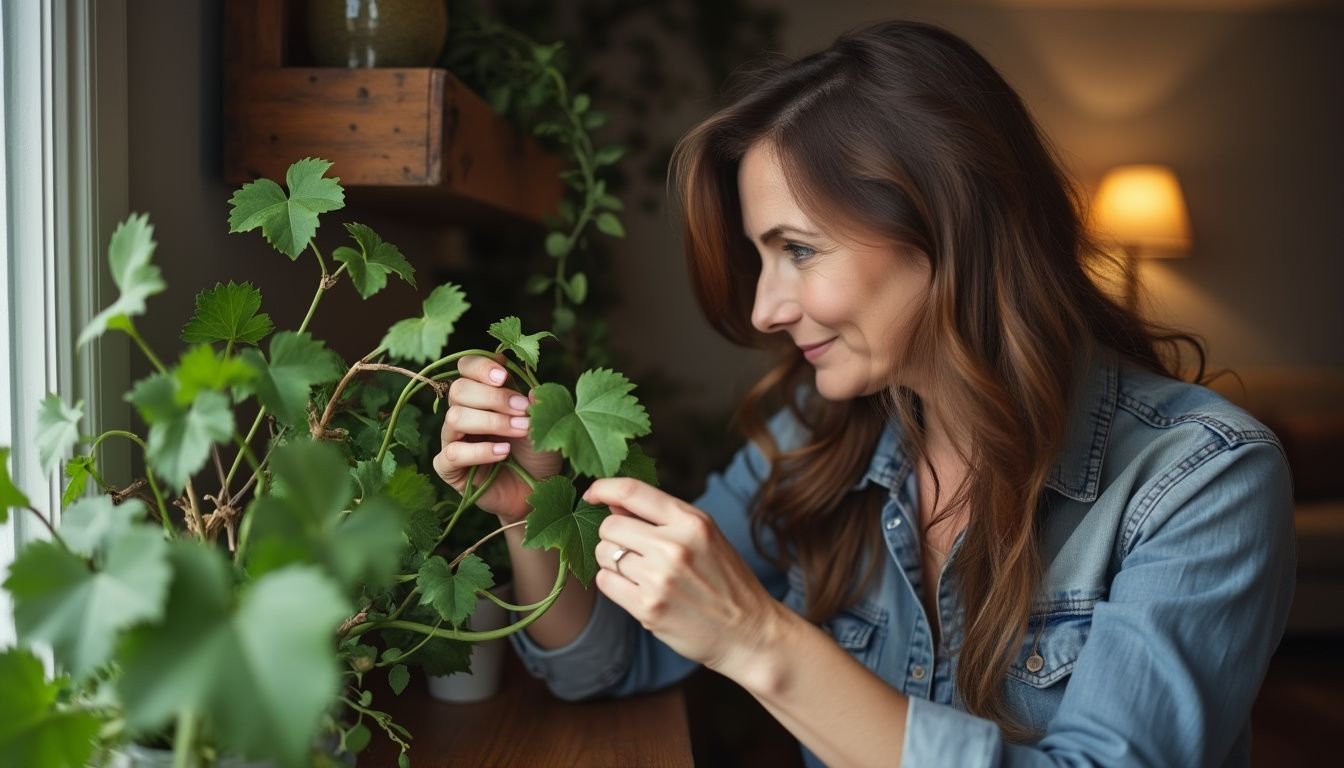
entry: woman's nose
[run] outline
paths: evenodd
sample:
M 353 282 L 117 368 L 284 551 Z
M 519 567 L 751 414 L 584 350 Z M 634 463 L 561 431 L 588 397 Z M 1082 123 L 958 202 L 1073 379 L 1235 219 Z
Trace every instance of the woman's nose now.
M 801 309 L 792 286 L 772 270 L 763 270 L 757 282 L 755 298 L 751 318 L 754 327 L 763 333 L 776 332 L 797 321 L 801 316 Z

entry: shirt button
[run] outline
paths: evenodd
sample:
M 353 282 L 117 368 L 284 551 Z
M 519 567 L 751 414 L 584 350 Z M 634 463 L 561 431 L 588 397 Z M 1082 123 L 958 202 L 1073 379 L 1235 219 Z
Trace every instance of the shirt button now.
M 925 675 L 925 668 L 921 665 L 915 665 L 912 670 L 912 677 L 916 680 L 922 680 Z
M 889 530 L 893 530 L 897 528 L 900 524 L 900 517 L 894 517 L 886 523 L 886 528 Z
M 1028 671 L 1033 673 L 1037 673 L 1041 671 L 1043 667 L 1043 658 L 1038 654 L 1033 654 L 1026 660 L 1025 665 Z

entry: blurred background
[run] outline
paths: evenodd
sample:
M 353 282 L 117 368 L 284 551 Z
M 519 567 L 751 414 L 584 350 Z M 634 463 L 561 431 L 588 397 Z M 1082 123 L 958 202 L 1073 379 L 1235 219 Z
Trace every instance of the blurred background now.
M 611 118 L 597 135 L 628 147 L 610 182 L 626 202 L 624 239 L 594 243 L 592 305 L 608 322 L 603 342 L 612 366 L 634 379 L 655 427 L 648 444 L 669 490 L 691 500 L 741 442 L 728 427 L 732 406 L 764 367 L 759 354 L 734 348 L 711 332 L 689 292 L 676 217 L 665 196 L 666 157 L 677 137 L 716 107 L 720 86 L 734 70 L 767 51 L 795 57 L 825 47 L 844 29 L 868 21 L 895 17 L 938 22 L 976 46 L 1020 93 L 1081 187 L 1095 195 L 1109 172 L 1136 164 L 1153 165 L 1175 201 L 1151 223 L 1115 209 L 1109 222 L 1131 259 L 1132 279 L 1116 278 L 1151 318 L 1198 333 L 1207 340 L 1211 367 L 1234 370 L 1215 386 L 1272 426 L 1288 448 L 1297 486 L 1300 570 L 1289 630 L 1255 708 L 1257 765 L 1299 764 L 1324 758 L 1325 736 L 1344 725 L 1344 336 L 1344 3 L 1306 0 L 944 0 L 936 2 L 677 0 L 662 2 L 566 2 L 495 2 L 482 8 L 542 42 L 562 41 L 573 78 Z M 305 311 L 313 277 L 254 239 L 227 235 L 227 201 L 236 185 L 223 174 L 225 69 L 232 51 L 224 43 L 225 1 L 135 0 L 127 4 L 130 208 L 153 214 L 164 278 L 174 288 L 249 278 L 260 286 L 277 327 L 294 326 Z M 463 323 L 483 326 L 511 310 L 526 275 L 544 267 L 541 226 L 498 218 L 455 215 L 353 193 L 348 217 L 371 224 L 420 270 L 422 294 L 445 279 L 482 298 Z M 689 686 L 697 753 L 705 764 L 786 764 L 797 757 L 786 737 L 749 700 L 708 676 L 698 676 Z M 414 313 L 419 296 L 387 290 L 352 313 L 318 314 L 313 330 L 349 359 L 368 350 L 389 322 Z M 192 293 L 179 290 L 149 300 L 152 318 L 189 318 Z M 175 350 L 180 325 L 165 320 L 143 329 L 152 347 Z M 292 65 L 310 62 L 295 46 Z M 337 243 L 339 230 L 319 234 Z

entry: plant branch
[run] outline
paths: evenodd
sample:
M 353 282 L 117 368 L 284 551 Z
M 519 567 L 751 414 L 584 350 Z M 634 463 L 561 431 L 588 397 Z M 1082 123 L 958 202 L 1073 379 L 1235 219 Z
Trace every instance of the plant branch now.
M 358 636 L 374 629 L 403 629 L 446 639 L 473 642 L 482 642 L 506 637 L 525 628 L 545 614 L 563 590 L 568 568 L 568 564 L 562 553 L 560 560 L 560 566 L 555 584 L 551 592 L 534 611 L 521 619 L 502 628 L 484 631 L 448 630 L 433 627 L 415 622 L 388 619 L 365 623 L 352 628 L 350 636 Z
M 393 659 L 375 663 L 376 668 L 385 667 L 394 664 L 400 663 L 420 649 L 435 637 L 431 634 L 427 634 L 420 642 L 408 651 Z M 432 627 L 436 630 L 440 628 L 444 620 L 442 618 Z
M 465 557 L 471 554 L 477 549 L 492 538 L 505 531 L 526 524 L 526 520 L 524 519 L 503 526 L 491 532 L 473 544 L 456 557 L 449 565 L 450 569 L 457 566 Z
M 126 325 L 123 329 L 140 348 L 143 353 L 159 373 L 163 374 L 167 374 L 167 369 L 161 361 L 138 332 L 130 318 L 126 316 Z
M 387 364 L 361 363 L 357 365 L 360 370 L 386 371 L 398 373 L 431 387 L 438 393 L 440 397 L 446 396 L 446 388 L 442 387 L 440 382 L 404 368 Z
M 64 549 L 70 551 L 66 543 L 56 530 L 48 518 L 33 506 L 25 504 L 24 508 L 34 515 L 44 526 L 49 532 L 54 540 Z
M 336 406 L 349 383 L 364 364 L 379 354 L 383 350 L 380 346 L 352 365 L 338 383 L 331 396 L 318 423 L 318 428 L 324 430 L 334 416 Z
M 108 430 L 99 435 L 93 442 L 89 453 L 94 454 L 101 443 L 109 437 L 119 437 L 127 439 L 137 444 L 146 456 L 146 479 L 154 496 L 157 505 L 161 523 L 165 531 L 166 536 L 171 539 L 175 537 L 175 532 L 173 528 L 161 490 L 154 478 L 154 474 L 148 462 L 146 442 L 135 433 L 123 430 Z
M 503 463 L 506 466 L 528 485 L 531 490 L 535 490 L 537 483 L 536 479 L 531 476 L 529 472 L 518 463 L 513 456 L 509 456 Z

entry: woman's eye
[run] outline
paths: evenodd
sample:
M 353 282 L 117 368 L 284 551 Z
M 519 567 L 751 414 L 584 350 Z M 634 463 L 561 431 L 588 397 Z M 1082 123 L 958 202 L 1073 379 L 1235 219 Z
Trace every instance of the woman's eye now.
M 804 262 L 811 258 L 817 252 L 813 249 L 804 245 L 793 243 L 788 243 L 782 248 L 791 255 L 792 259 L 795 264 Z

